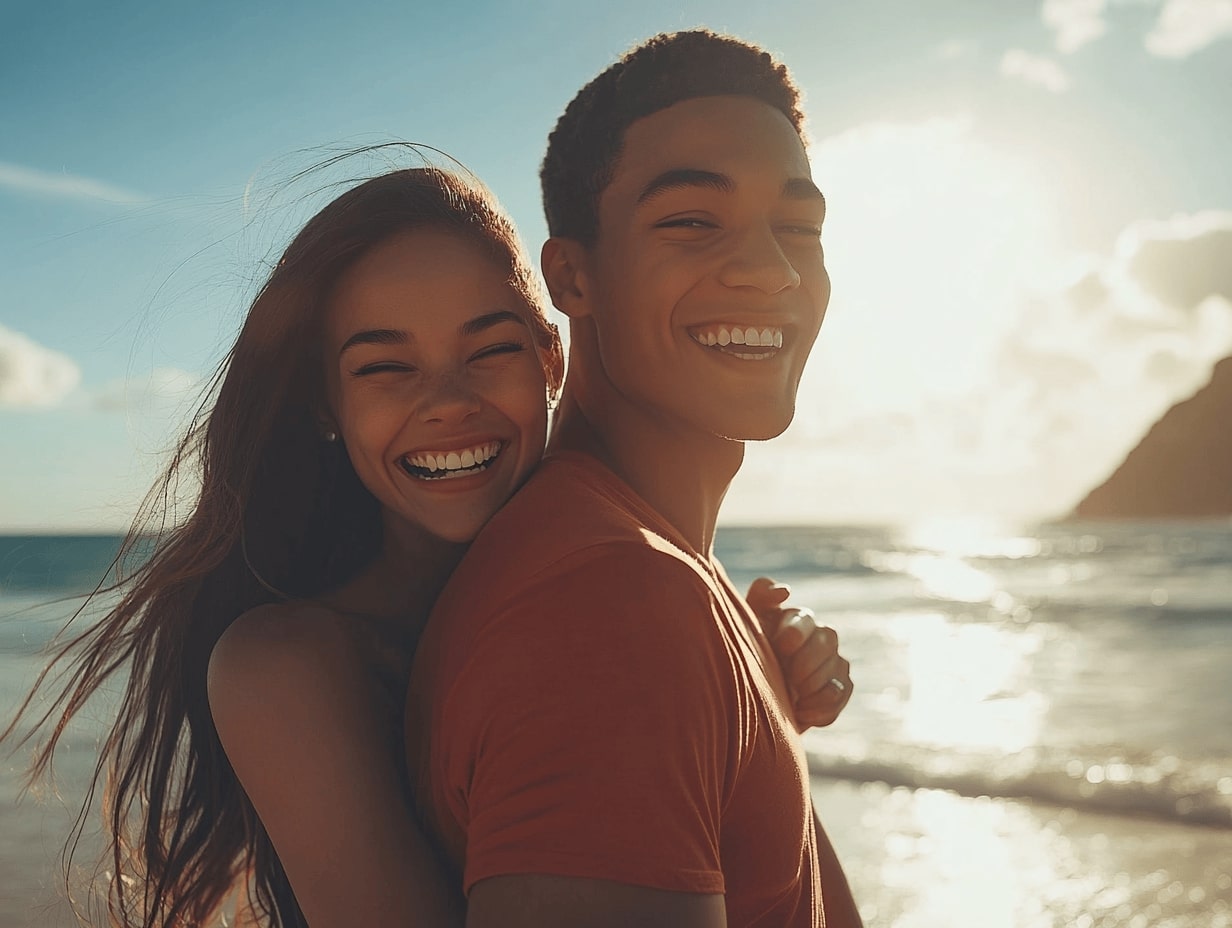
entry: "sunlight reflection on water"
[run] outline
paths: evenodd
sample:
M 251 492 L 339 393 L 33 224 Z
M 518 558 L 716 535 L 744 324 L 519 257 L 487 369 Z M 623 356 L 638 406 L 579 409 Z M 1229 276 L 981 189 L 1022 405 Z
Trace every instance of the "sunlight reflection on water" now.
M 961 749 L 982 748 L 1013 754 L 1038 743 L 1041 726 L 1050 706 L 1046 695 L 1027 685 L 1031 672 L 1031 659 L 1042 645 L 1040 635 L 1015 629 L 1010 632 L 996 626 L 953 623 L 939 612 L 898 616 L 889 626 L 889 637 L 900 645 L 903 676 L 909 681 L 899 712 L 903 734 L 913 742 Z
M 1232 865 L 1232 843 L 1225 832 L 1213 829 L 1179 829 L 1146 821 L 1076 813 L 1071 810 L 1000 799 L 969 799 L 942 790 L 894 788 L 874 783 L 860 785 L 813 780 L 814 794 L 820 816 L 835 840 L 866 924 L 905 928 L 1125 928 L 1132 925 L 1166 925 L 1172 928 L 1227 928 L 1232 925 L 1232 911 L 1225 894 L 1232 880 L 1219 881 Z

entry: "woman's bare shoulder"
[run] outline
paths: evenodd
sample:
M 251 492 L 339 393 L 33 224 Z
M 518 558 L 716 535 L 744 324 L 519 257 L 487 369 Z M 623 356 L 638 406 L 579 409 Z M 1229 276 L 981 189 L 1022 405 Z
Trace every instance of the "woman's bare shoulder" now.
M 257 647 L 305 647 L 312 648 L 337 644 L 339 640 L 347 638 L 345 627 L 346 617 L 334 609 L 309 600 L 259 604 L 235 618 L 218 643 L 230 647 L 242 644 Z
M 353 686 L 364 681 L 365 667 L 353 634 L 348 630 L 346 617 L 331 609 L 308 601 L 267 604 L 255 607 L 237 617 L 219 639 L 211 654 L 208 673 L 208 685 L 211 707 L 216 715 L 228 706 L 241 710 L 248 703 L 276 698 L 278 702 L 294 699 L 305 690 L 332 689 L 338 685 Z

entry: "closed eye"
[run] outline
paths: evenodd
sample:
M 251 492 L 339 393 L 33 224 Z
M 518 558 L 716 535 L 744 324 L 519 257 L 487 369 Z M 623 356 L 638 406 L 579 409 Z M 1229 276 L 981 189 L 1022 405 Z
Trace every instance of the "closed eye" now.
M 359 367 L 351 372 L 353 376 L 360 377 L 384 373 L 410 373 L 416 371 L 414 367 L 403 363 L 393 362 L 376 362 Z
M 655 224 L 654 228 L 667 229 L 708 229 L 715 228 L 716 224 L 713 221 L 697 217 L 676 217 L 663 220 Z
M 799 224 L 786 224 L 779 227 L 781 232 L 787 234 L 808 236 L 812 238 L 817 238 L 821 236 L 822 232 L 820 225 L 809 223 L 803 223 Z
M 526 350 L 526 344 L 519 342 L 505 342 L 488 346 L 475 353 L 469 360 L 474 361 L 510 354 L 515 354 Z

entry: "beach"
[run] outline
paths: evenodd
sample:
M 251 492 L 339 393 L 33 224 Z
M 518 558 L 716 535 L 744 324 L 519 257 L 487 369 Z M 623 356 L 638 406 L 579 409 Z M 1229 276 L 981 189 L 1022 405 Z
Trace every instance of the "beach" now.
M 845 867 L 867 925 L 897 928 L 1148 928 L 1215 928 L 1232 925 L 1232 699 L 1226 683 L 1232 645 L 1232 524 L 1204 523 L 1045 526 L 1009 534 L 937 527 L 912 533 L 866 528 L 725 529 L 717 550 L 738 586 L 764 573 L 790 582 L 794 596 L 838 630 L 856 682 L 852 702 L 834 727 L 805 733 L 815 804 Z M 71 732 L 57 763 L 61 796 L 27 794 L 17 802 L 23 755 L 5 757 L 0 770 L 0 928 L 75 925 L 63 895 L 61 849 L 74 820 L 107 706 L 100 704 Z M 38 654 L 72 605 L 52 602 L 101 572 L 116 541 L 0 540 L 0 710 L 8 715 L 41 665 Z M 96 859 L 88 833 L 76 854 L 78 886 Z
M 1004 799 L 967 798 L 948 791 L 907 788 L 813 777 L 812 788 L 816 808 L 839 853 L 868 928 L 966 928 L 1223 928 L 1232 924 L 1232 832 L 1204 827 L 1177 826 L 1150 820 L 1078 812 L 1069 808 Z M 0 858 L 4 879 L 0 885 L 0 928 L 76 928 L 61 880 L 60 848 L 77 812 L 63 802 L 26 803 L 0 812 Z M 93 861 L 83 844 L 78 879 Z M 7 800 L 13 785 L 7 775 L 0 782 Z

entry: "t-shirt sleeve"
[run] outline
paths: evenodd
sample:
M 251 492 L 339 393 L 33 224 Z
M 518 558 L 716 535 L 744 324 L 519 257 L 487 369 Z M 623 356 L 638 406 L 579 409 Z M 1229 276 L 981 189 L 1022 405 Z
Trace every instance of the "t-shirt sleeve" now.
M 604 879 L 681 892 L 723 893 L 719 846 L 720 811 L 723 805 L 734 694 L 729 663 L 713 615 L 709 589 L 689 565 L 654 549 L 621 542 L 579 552 L 508 604 L 487 627 L 449 691 L 438 749 L 457 818 L 466 832 L 465 890 L 484 878 L 519 872 Z

